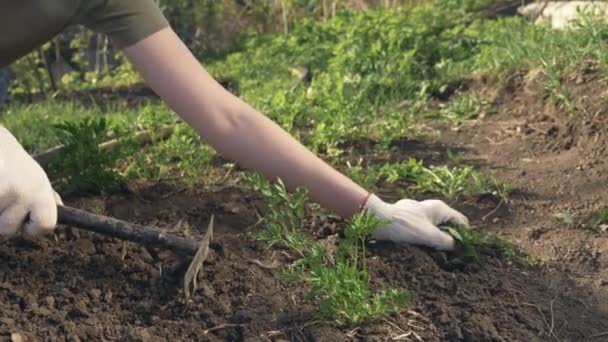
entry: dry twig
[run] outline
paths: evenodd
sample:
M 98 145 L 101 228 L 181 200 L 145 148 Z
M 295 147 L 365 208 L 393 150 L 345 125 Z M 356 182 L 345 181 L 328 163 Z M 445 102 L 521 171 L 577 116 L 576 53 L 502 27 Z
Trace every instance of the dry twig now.
M 211 332 L 218 330 L 235 327 L 243 327 L 247 325 L 248 324 L 238 324 L 230 323 L 226 323 L 204 330 L 203 333 L 205 335 L 209 334 Z

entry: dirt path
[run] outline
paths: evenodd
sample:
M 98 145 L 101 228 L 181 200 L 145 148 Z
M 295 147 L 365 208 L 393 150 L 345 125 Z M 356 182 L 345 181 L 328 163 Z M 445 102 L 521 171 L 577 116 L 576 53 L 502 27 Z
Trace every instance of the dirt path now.
M 582 341 L 603 341 L 608 337 L 591 338 L 608 330 L 608 239 L 604 233 L 574 228 L 556 220 L 552 214 L 565 211 L 584 216 L 608 204 L 606 142 L 606 104 L 597 89 L 606 89 L 603 79 L 592 78 L 583 82 L 572 81 L 570 92 L 581 99 L 574 117 L 550 108 L 539 93 L 537 77 L 514 76 L 502 90 L 483 96 L 492 97 L 496 113 L 457 131 L 445 128 L 441 137 L 420 142 L 403 141 L 404 153 L 430 161 L 442 159 L 447 149 L 463 151 L 465 160 L 495 170 L 498 177 L 519 189 L 509 202 L 495 210 L 497 203 L 483 199 L 466 199 L 453 204 L 469 215 L 475 225 L 506 237 L 542 263 L 534 264 L 502 258 L 490 249 L 483 251 L 481 263 L 464 263 L 445 254 L 418 248 L 383 244 L 369 246 L 369 268 L 374 278 L 374 288 L 405 287 L 413 296 L 413 304 L 400 315 L 347 330 L 314 320 L 315 303 L 305 302 L 306 287 L 281 280 L 279 270 L 253 264 L 251 259 L 287 261 L 281 253 L 274 254 L 252 239 L 256 221 L 257 198 L 232 186 L 199 193 L 186 193 L 160 184 L 137 193 L 100 198 L 68 200 L 69 204 L 189 236 L 201 237 L 212 212 L 219 222 L 210 259 L 205 266 L 204 285 L 188 306 L 182 301 L 179 279 L 186 265 L 176 255 L 85 233 L 63 233 L 54 238 L 33 243 L 16 239 L 0 244 L 0 335 L 3 339 L 16 331 L 32 340 L 47 341 L 121 340 L 126 341 L 391 341 Z M 479 80 L 470 85 L 474 91 L 496 88 Z M 311 232 L 322 238 L 332 230 L 313 226 Z

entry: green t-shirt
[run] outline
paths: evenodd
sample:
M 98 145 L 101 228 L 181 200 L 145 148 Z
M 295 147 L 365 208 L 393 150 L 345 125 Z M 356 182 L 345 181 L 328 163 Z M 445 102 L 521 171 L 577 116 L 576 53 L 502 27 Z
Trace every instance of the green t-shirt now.
M 68 26 L 77 25 L 82 25 L 96 32 L 106 34 L 118 48 L 124 48 L 168 26 L 168 22 L 159 9 L 154 0 L 0 0 L 0 67 L 6 66 L 50 40 Z

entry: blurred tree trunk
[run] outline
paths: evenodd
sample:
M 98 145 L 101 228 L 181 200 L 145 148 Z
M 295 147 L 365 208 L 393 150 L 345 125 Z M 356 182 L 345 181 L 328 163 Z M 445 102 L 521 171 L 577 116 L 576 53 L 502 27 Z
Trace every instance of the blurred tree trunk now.
M 1 107 L 3 103 L 7 100 L 8 96 L 9 83 L 10 79 L 9 80 L 10 75 L 8 69 L 9 68 L 0 68 L 0 107 Z
M 50 81 L 51 86 L 54 92 L 57 88 L 55 78 L 52 71 L 50 62 L 48 58 L 47 59 L 47 55 L 42 47 L 41 46 L 38 50 L 39 57 L 41 60 L 44 66 Z

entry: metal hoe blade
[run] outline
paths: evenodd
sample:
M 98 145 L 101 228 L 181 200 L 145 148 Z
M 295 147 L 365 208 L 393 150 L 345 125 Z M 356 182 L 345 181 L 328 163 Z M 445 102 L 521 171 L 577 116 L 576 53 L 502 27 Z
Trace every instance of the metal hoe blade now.
M 203 239 L 200 244 L 199 248 L 196 253 L 184 276 L 184 293 L 186 298 L 186 302 L 190 300 L 192 294 L 196 291 L 198 286 L 197 281 L 198 276 L 202 273 L 203 264 L 207 257 L 209 252 L 209 245 L 213 235 L 214 217 L 212 214 L 207 230 Z M 190 286 L 191 286 L 192 284 L 192 290 Z
M 148 247 L 162 247 L 172 249 L 181 252 L 191 253 L 195 254 L 184 276 L 184 292 L 187 302 L 193 293 L 197 288 L 197 277 L 202 271 L 202 266 L 208 255 L 209 251 L 209 245 L 213 235 L 214 217 L 212 215 L 207 231 L 204 236 L 202 241 L 198 241 L 164 233 L 156 229 L 128 222 L 105 216 L 95 214 L 66 206 L 58 206 L 58 223 L 79 228 L 117 238 L 138 243 Z

